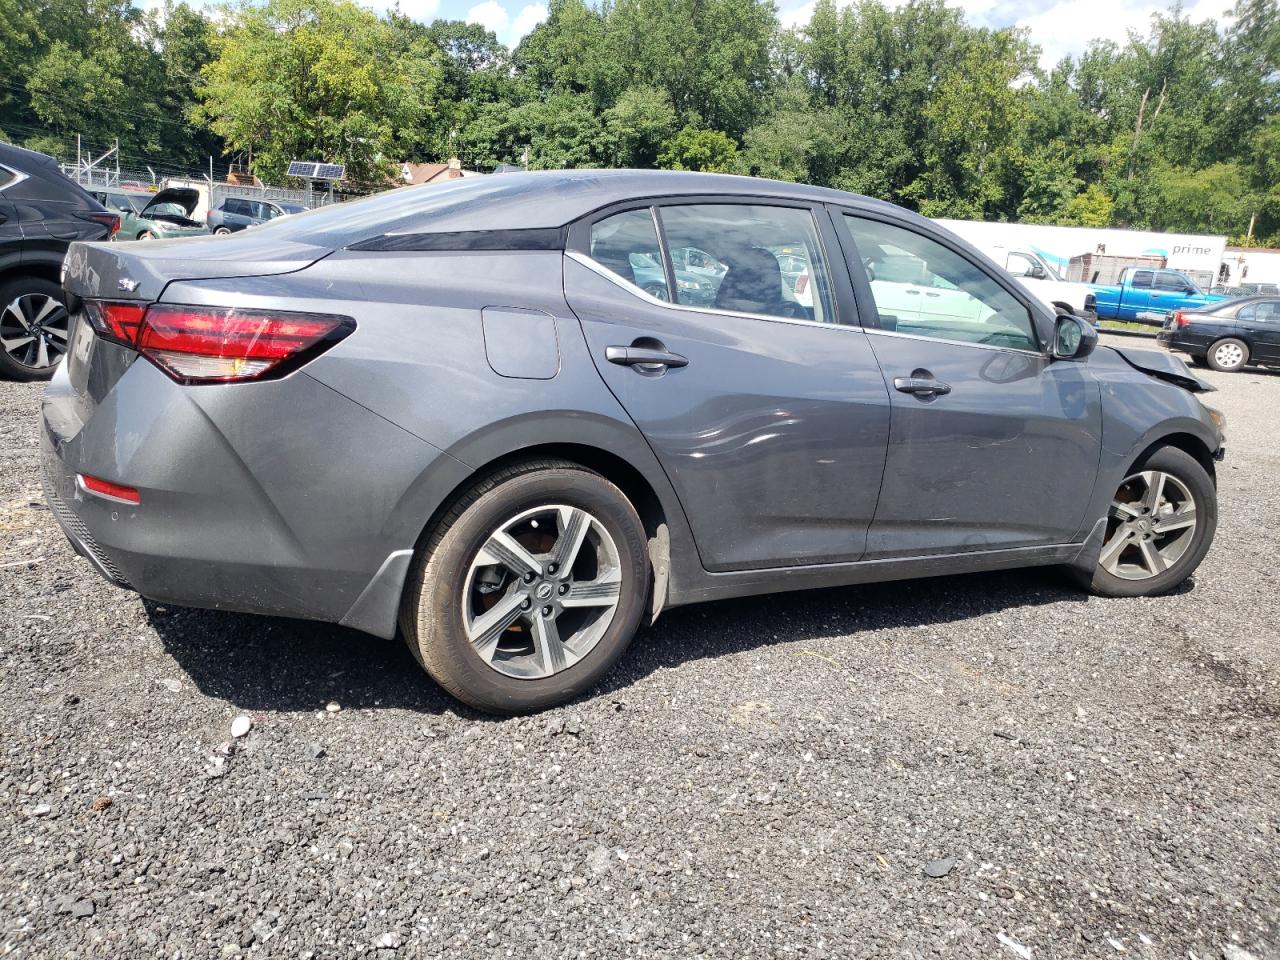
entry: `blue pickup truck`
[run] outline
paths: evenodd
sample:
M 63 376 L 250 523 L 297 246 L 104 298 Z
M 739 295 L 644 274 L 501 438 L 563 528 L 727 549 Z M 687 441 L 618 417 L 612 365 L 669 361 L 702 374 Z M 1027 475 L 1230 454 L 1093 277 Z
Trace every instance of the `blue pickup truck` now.
M 1120 285 L 1091 285 L 1096 302 L 1096 311 L 1099 318 L 1132 321 L 1160 326 L 1170 311 L 1187 308 L 1194 308 L 1222 300 L 1222 296 L 1204 293 L 1193 280 L 1174 270 L 1129 267 L 1122 272 Z

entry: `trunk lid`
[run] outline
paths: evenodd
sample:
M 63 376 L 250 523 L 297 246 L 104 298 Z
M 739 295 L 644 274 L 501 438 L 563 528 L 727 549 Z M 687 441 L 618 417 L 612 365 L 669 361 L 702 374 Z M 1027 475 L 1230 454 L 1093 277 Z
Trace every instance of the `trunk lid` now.
M 64 262 L 63 287 L 75 297 L 114 300 L 158 300 L 166 286 L 173 281 L 262 276 L 290 273 L 307 267 L 331 253 L 333 248 L 284 240 L 274 235 L 259 238 L 251 230 L 227 237 L 201 236 L 184 238 L 180 241 L 154 241 L 144 244 L 72 243 Z

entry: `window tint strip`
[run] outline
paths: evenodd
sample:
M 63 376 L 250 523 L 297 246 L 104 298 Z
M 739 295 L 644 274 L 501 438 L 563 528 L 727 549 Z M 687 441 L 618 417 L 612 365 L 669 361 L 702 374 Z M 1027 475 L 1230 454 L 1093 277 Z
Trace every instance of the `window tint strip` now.
M 347 249 L 357 251 L 414 251 L 418 252 L 471 251 L 562 251 L 565 247 L 567 229 L 559 227 L 547 228 L 384 235 L 368 239 L 349 245 Z

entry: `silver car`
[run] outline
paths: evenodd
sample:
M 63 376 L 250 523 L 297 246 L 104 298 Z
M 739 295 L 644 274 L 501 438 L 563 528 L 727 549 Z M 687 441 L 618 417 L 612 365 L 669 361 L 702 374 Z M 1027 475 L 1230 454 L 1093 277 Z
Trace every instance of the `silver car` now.
M 237 236 L 135 245 L 74 244 L 64 280 L 74 316 L 71 348 L 43 403 L 46 498 L 76 549 L 109 581 L 161 602 L 333 621 L 388 638 L 399 632 L 428 672 L 458 698 L 490 712 L 539 710 L 589 690 L 622 654 L 638 628 L 674 605 L 770 592 L 1036 565 L 1061 565 L 1093 592 L 1115 596 L 1159 594 L 1186 580 L 1208 551 L 1216 524 L 1215 461 L 1223 456 L 1222 420 L 1196 396 L 1210 387 L 1169 354 L 1103 346 L 1080 317 L 1053 315 L 1004 271 L 934 223 L 895 206 L 840 192 L 753 179 L 683 173 L 570 171 L 469 179 L 393 192 L 272 222 Z M 672 250 L 696 250 L 717 264 L 713 297 L 679 284 Z M 787 275 L 808 277 L 802 303 Z

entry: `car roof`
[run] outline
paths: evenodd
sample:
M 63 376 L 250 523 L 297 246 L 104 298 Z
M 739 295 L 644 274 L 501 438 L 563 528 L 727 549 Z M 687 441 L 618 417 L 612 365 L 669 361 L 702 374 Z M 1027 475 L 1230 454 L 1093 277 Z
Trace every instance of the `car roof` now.
M 750 177 L 672 171 L 601 170 L 594 169 L 512 173 L 396 188 L 356 201 L 319 208 L 265 225 L 283 239 L 340 247 L 373 236 L 389 234 L 542 229 L 562 227 L 604 207 L 625 201 L 684 196 L 757 197 L 880 208 L 898 218 L 932 223 L 892 204 L 830 189 Z
M 10 143 L 0 141 L 0 162 L 11 166 L 32 168 L 36 166 L 57 169 L 57 161 L 49 155 L 29 150 Z

